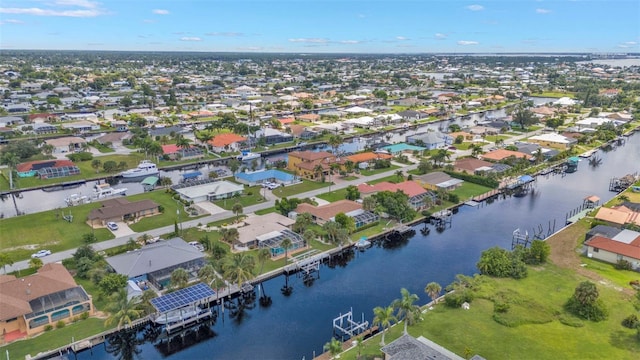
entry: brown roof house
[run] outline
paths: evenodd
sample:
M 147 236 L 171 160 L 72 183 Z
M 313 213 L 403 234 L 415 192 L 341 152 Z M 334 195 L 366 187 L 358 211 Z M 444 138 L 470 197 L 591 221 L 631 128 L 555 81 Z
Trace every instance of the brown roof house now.
M 49 263 L 38 269 L 37 273 L 23 278 L 17 278 L 12 275 L 0 275 L 0 327 L 3 341 L 9 338 L 15 339 L 42 332 L 47 325 L 54 325 L 59 321 L 69 322 L 72 318 L 86 312 L 92 315 L 94 310 L 91 298 L 82 287 L 77 284 L 63 265 L 56 263 Z
M 621 260 L 628 261 L 634 270 L 640 269 L 640 233 L 625 229 L 616 234 L 612 237 L 599 235 L 594 236 L 585 242 L 587 255 L 589 258 L 593 258 L 614 264 Z
M 298 205 L 294 212 L 297 214 L 310 213 L 318 225 L 321 225 L 329 221 L 333 221 L 337 214 L 342 213 L 354 219 L 356 229 L 358 229 L 369 224 L 379 221 L 379 216 L 371 212 L 362 209 L 362 205 L 354 201 L 344 199 L 324 205 L 316 206 L 306 203 L 302 203 Z
M 91 226 L 104 227 L 107 222 L 130 221 L 136 221 L 143 217 L 153 216 L 160 213 L 159 205 L 153 201 L 147 199 L 130 203 L 127 199 L 121 198 L 111 199 L 102 202 L 102 207 L 93 210 L 89 213 L 87 223 Z

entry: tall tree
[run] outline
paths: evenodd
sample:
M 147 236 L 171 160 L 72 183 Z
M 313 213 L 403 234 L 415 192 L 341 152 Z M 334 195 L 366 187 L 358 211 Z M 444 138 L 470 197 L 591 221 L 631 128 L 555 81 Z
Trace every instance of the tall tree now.
M 393 308 L 397 310 L 398 316 L 400 319 L 404 321 L 404 334 L 407 334 L 407 329 L 408 323 L 413 321 L 419 313 L 421 309 L 414 303 L 419 300 L 419 297 L 415 294 L 410 293 L 407 289 L 403 288 L 401 290 L 401 298 L 394 300 L 392 304 Z
M 131 326 L 132 322 L 137 319 L 140 318 L 143 312 L 138 307 L 139 297 L 135 296 L 129 299 L 125 289 L 122 289 L 110 296 L 106 309 L 110 312 L 110 316 L 105 320 L 105 325 L 109 326 L 115 323 L 120 330 L 125 325 Z
M 310 213 L 304 212 L 306 213 L 301 213 L 296 216 L 296 220 L 293 226 L 293 230 L 299 234 L 300 234 L 304 233 L 307 228 L 312 224 L 313 224 L 313 217 Z
M 243 209 L 242 205 L 238 202 L 237 202 L 233 205 L 232 210 L 232 211 L 236 216 L 236 223 L 238 220 L 241 213 L 242 215 Z
M 439 295 L 442 289 L 441 285 L 436 282 L 431 282 L 426 285 L 425 289 L 425 293 L 432 299 L 433 304 L 436 304 Z
M 188 283 L 189 279 L 189 274 L 185 269 L 181 268 L 176 268 L 171 274 L 170 280 L 171 288 L 176 289 L 184 288 Z
M 223 273 L 226 278 L 234 283 L 239 287 L 245 282 L 253 278 L 254 274 L 255 258 L 247 253 L 242 252 L 234 254 L 227 258 L 223 264 Z
M 15 263 L 14 262 L 10 255 L 4 252 L 0 252 L 0 266 L 2 266 L 3 270 L 3 271 L 6 275 L 6 267 L 7 265 L 11 266 Z
M 198 277 L 200 281 L 210 286 L 215 278 L 216 278 L 216 273 L 214 267 L 210 264 L 206 264 L 206 265 L 200 268 L 198 272 Z
M 380 345 L 383 346 L 385 345 L 385 336 L 387 328 L 391 326 L 393 322 L 398 321 L 394 314 L 394 310 L 393 306 L 388 306 L 386 307 L 377 307 L 373 309 L 374 316 L 373 320 L 373 324 L 376 324 L 382 328 L 382 336 Z
M 342 145 L 343 141 L 341 137 L 337 135 L 333 135 L 329 137 L 328 141 L 329 147 L 330 145 L 333 149 L 333 154 L 337 156 L 338 154 L 338 148 Z
M 285 256 L 284 260 L 286 266 L 287 263 L 288 255 L 288 251 L 292 244 L 291 240 L 288 238 L 286 238 L 281 241 L 280 246 L 281 247 L 285 250 Z
M 342 343 L 338 340 L 337 339 L 332 337 L 330 341 L 326 343 L 323 347 L 323 350 L 328 351 L 331 355 L 331 359 L 337 359 L 339 354 L 342 352 Z

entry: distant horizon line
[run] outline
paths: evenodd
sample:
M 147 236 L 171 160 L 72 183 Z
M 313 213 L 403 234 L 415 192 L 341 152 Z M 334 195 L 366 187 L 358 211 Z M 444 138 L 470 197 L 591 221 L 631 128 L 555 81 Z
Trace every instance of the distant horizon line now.
M 121 50 L 95 49 L 28 49 L 0 48 L 1 52 L 35 52 L 39 51 L 44 52 L 108 52 L 131 53 L 187 53 L 210 54 L 275 54 L 298 55 L 433 55 L 464 56 L 493 55 L 529 55 L 533 56 L 540 55 L 560 56 L 593 55 L 599 56 L 603 55 L 614 56 L 640 57 L 640 52 L 541 52 L 520 52 L 516 51 L 510 52 L 429 52 L 327 52 L 301 52 L 293 51 L 289 52 L 285 51 L 211 51 L 199 50 Z

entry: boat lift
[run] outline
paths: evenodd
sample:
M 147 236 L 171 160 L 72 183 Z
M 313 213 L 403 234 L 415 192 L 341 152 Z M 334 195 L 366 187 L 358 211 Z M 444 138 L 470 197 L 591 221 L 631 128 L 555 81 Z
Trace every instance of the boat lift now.
M 353 321 L 353 311 L 351 307 L 350 311 L 344 314 L 341 314 L 337 317 L 333 319 L 333 330 L 335 335 L 338 335 L 342 338 L 345 334 L 350 338 L 358 335 L 365 331 L 369 326 L 368 321 L 364 320 L 364 313 L 362 313 L 362 321 L 360 322 Z

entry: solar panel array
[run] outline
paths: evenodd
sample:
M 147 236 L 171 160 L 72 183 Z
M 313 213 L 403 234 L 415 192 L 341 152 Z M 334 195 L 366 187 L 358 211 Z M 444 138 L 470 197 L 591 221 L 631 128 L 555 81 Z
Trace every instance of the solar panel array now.
M 193 286 L 179 290 L 174 292 L 157 298 L 151 299 L 152 304 L 158 312 L 162 313 L 187 306 L 208 298 L 214 296 L 215 292 L 210 287 L 203 283 L 200 283 Z

